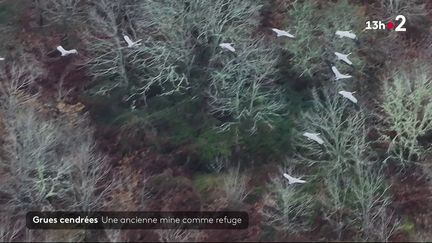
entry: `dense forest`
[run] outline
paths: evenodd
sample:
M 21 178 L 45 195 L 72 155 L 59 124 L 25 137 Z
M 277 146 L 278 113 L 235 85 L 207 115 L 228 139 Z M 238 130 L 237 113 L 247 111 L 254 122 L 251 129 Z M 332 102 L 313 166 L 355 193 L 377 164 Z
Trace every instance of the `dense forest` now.
M 95 241 L 146 241 L 151 242 L 214 241 L 432 241 L 432 30 L 432 2 L 427 0 L 96 0 L 1 0 L 0 5 L 0 233 L 0 241 L 76 242 Z M 193 230 L 183 229 L 157 230 L 31 230 L 26 227 L 25 214 L 30 211 L 120 211 L 246 211 L 249 215 L 249 228 L 242 230 Z M 367 30 L 366 22 L 377 20 L 401 25 L 398 15 L 406 17 L 405 31 L 390 29 Z

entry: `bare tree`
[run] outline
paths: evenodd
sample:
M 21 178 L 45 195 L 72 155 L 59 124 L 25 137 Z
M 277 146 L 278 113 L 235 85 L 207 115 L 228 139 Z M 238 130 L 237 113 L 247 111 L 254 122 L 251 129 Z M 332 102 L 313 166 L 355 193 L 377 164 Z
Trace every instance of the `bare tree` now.
M 115 88 L 129 85 L 129 77 L 127 71 L 126 55 L 124 52 L 125 47 L 122 43 L 122 32 L 119 20 L 124 9 L 121 1 L 115 1 L 104 0 L 95 2 L 93 8 L 90 9 L 89 14 L 89 21 L 90 25 L 86 37 L 86 44 L 90 53 L 90 56 L 88 62 L 91 72 L 96 78 L 101 77 L 109 78 L 114 80 L 110 85 L 104 85 L 99 91 L 102 93 L 106 93 Z
M 432 80 L 430 76 L 431 71 L 424 65 L 415 65 L 416 67 L 411 70 L 403 70 L 395 72 L 393 76 L 393 82 L 387 82 L 384 87 L 383 100 L 382 107 L 386 114 L 383 120 L 390 127 L 391 131 L 395 131 L 397 135 L 392 138 L 388 136 L 383 136 L 383 139 L 391 143 L 390 144 L 388 151 L 392 157 L 396 158 L 404 164 L 418 160 L 425 151 L 418 143 L 418 138 L 424 135 L 432 129 L 432 103 L 430 103 L 430 94 L 432 91 Z
M 77 23 L 84 20 L 84 8 L 85 1 L 79 0 L 36 0 L 34 2 L 37 8 L 41 14 L 41 23 L 43 23 L 45 19 L 49 21 L 49 24 L 60 24 L 62 28 L 64 33 L 68 33 L 70 27 Z
M 304 137 L 293 142 L 303 151 L 297 155 L 301 160 L 310 165 L 321 165 L 330 175 L 334 171 L 342 172 L 347 169 L 354 160 L 359 161 L 365 156 L 368 149 L 368 143 L 366 139 L 365 115 L 361 112 L 355 111 L 352 106 L 351 103 L 332 90 L 328 89 L 323 91 L 321 96 L 317 91 L 313 91 L 313 106 L 310 111 L 305 112 L 299 120 L 298 135 L 300 138 L 302 133 L 307 131 L 320 133 L 321 138 L 324 140 L 324 144 L 320 145 L 304 138 Z
M 350 229 L 356 231 L 358 239 L 369 240 L 388 239 L 397 226 L 397 221 L 392 219 L 389 206 L 390 199 L 387 192 L 388 187 L 385 182 L 385 177 L 380 172 L 382 162 L 373 160 L 371 155 L 369 143 L 366 137 L 366 116 L 364 111 L 352 109 L 352 104 L 336 93 L 325 89 L 320 95 L 316 90 L 313 94 L 313 107 L 302 116 L 299 125 L 299 137 L 303 131 L 319 132 L 324 143 L 318 144 L 306 139 L 297 139 L 296 143 L 300 152 L 297 154 L 298 164 L 307 165 L 309 170 L 314 171 L 308 179 L 310 183 L 321 183 L 320 197 L 315 202 L 319 204 L 324 218 L 332 227 L 337 235 L 337 240 L 344 239 L 344 232 Z
M 259 5 L 253 2 L 236 0 L 232 1 L 200 1 L 196 0 L 188 1 L 152 1 L 117 0 L 115 1 L 103 1 L 95 5 L 90 16 L 90 21 L 95 28 L 90 29 L 89 47 L 90 54 L 89 61 L 92 72 L 95 76 L 104 78 L 99 90 L 104 93 L 117 87 L 123 87 L 127 89 L 129 97 L 126 99 L 145 99 L 149 90 L 153 88 L 159 89 L 158 95 L 168 95 L 185 91 L 192 88 L 201 95 L 205 95 L 201 90 L 208 85 L 207 79 L 201 79 L 194 83 L 190 82 L 191 76 L 201 71 L 205 77 L 209 71 L 210 59 L 223 54 L 218 49 L 218 44 L 223 41 L 248 40 L 253 29 L 257 24 L 257 18 L 252 18 L 258 13 Z M 128 33 L 134 38 L 143 39 L 142 45 L 136 48 L 123 48 L 121 44 L 121 35 Z M 105 78 L 110 78 L 108 83 Z
M 226 195 L 228 202 L 230 202 L 232 206 L 237 206 L 241 204 L 245 200 L 248 195 L 250 191 L 248 191 L 246 178 L 245 176 L 240 174 L 239 167 L 232 169 L 224 176 L 223 185 L 223 189 Z
M 221 115 L 230 116 L 230 120 L 224 123 L 219 127 L 223 131 L 233 127 L 237 129 L 241 126 L 246 126 L 254 134 L 257 130 L 259 125 L 262 124 L 272 127 L 274 119 L 281 116 L 284 108 L 285 104 L 279 92 L 272 81 L 272 78 L 275 73 L 275 57 L 273 51 L 259 41 L 252 43 L 245 43 L 239 46 L 236 58 L 222 60 L 224 67 L 211 73 L 212 81 L 209 92 L 211 113 L 217 115 Z
M 313 205 L 311 196 L 304 192 L 299 188 L 293 185 L 287 185 L 286 179 L 280 178 L 274 178 L 269 185 L 270 190 L 270 194 L 265 197 L 265 205 L 262 212 L 264 216 L 265 223 L 277 229 L 282 232 L 288 233 L 295 233 L 305 231 L 310 227 L 308 224 L 308 219 L 313 213 L 312 207 Z
M 159 236 L 159 241 L 162 242 L 199 242 L 202 235 L 202 233 L 196 230 L 190 230 L 180 227 L 173 229 L 161 229 L 156 231 Z

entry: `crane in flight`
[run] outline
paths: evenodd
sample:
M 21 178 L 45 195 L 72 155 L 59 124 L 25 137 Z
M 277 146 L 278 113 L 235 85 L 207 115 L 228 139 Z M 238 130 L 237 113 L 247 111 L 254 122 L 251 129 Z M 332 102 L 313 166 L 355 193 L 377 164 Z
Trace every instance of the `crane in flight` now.
M 233 45 L 233 43 L 222 43 L 218 45 L 223 49 L 230 50 L 228 51 L 235 52 L 235 48 L 231 45 Z
M 302 134 L 304 135 L 302 136 L 304 136 L 310 140 L 312 140 L 320 144 L 322 144 L 325 142 L 319 137 L 320 133 L 312 133 L 306 132 Z
M 135 42 L 131 40 L 129 36 L 125 35 L 123 35 L 124 40 L 127 42 L 128 46 L 128 48 L 131 48 L 136 47 L 141 45 L 141 43 L 139 43 L 143 40 L 141 39 L 140 39 L 136 41 Z
M 338 52 L 334 52 L 335 56 L 336 55 L 338 59 L 339 60 L 343 61 L 349 65 L 352 65 L 352 63 L 348 58 L 348 56 L 352 53 L 347 54 L 343 54 Z
M 356 103 L 359 101 L 352 95 L 356 92 L 340 91 L 338 93 L 349 100 L 354 103 Z
M 343 38 L 344 37 L 352 39 L 356 39 L 358 37 L 351 31 L 343 31 L 338 30 L 335 34 L 339 36 L 339 38 Z
M 331 68 L 333 72 L 335 75 L 336 80 L 343 79 L 351 78 L 353 76 L 349 75 L 341 74 L 338 69 L 334 66 L 331 67 Z
M 277 35 L 277 37 L 281 37 L 286 36 L 284 37 L 294 38 L 295 36 L 291 34 L 286 31 L 275 28 L 272 28 L 272 32 L 273 30 Z
M 75 49 L 68 50 L 64 49 L 61 45 L 59 47 L 58 45 L 56 49 L 61 53 L 61 56 L 67 56 L 73 54 L 78 54 L 77 50 Z
M 300 178 L 295 178 L 291 176 L 286 173 L 283 173 L 283 175 L 287 180 L 288 178 L 288 184 L 301 183 L 306 183 L 306 181 L 304 180 L 298 179 Z

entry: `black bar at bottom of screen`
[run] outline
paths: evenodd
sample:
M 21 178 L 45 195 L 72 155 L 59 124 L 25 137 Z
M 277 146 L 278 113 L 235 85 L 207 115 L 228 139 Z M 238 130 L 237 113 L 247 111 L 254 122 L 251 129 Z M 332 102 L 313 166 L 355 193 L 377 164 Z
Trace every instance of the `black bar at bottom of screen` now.
M 103 212 L 99 211 L 93 212 L 59 212 L 61 211 L 49 212 L 28 212 L 26 216 L 26 226 L 30 229 L 177 229 L 181 228 L 188 229 L 247 229 L 249 222 L 249 217 L 247 212 L 222 211 L 220 212 L 195 212 L 179 211 L 171 212 Z

